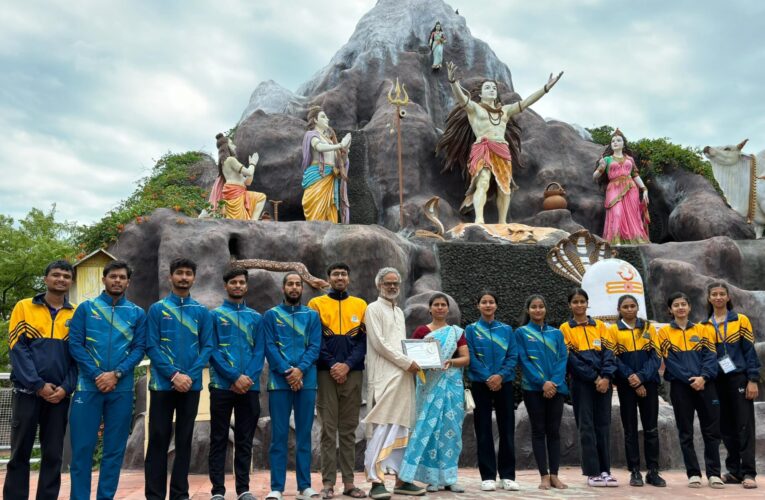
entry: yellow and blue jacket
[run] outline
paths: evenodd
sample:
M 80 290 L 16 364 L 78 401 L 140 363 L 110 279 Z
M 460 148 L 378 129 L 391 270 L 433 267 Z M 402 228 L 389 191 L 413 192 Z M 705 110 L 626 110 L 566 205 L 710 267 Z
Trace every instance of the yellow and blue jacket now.
M 366 331 L 364 321 L 364 316 L 367 305 L 363 299 L 351 296 L 346 292 L 337 292 L 333 290 L 326 295 L 315 297 L 308 302 L 307 306 L 318 313 L 322 324 L 322 336 L 321 349 L 317 364 L 318 370 L 328 370 L 336 363 L 346 363 L 352 370 L 361 371 L 365 368 L 364 364 L 366 353 Z
M 749 381 L 759 382 L 760 363 L 754 345 L 754 331 L 750 321 L 747 316 L 729 311 L 725 322 L 721 325 L 716 323 L 713 316 L 703 323 L 708 330 L 708 335 L 715 339 L 716 349 L 718 358 L 728 355 L 736 367 L 733 373 L 745 373 Z
M 614 343 L 610 340 L 606 325 L 601 321 L 588 317 L 588 322 L 580 324 L 573 320 L 563 323 L 560 328 L 563 334 L 568 350 L 568 364 L 569 370 L 573 377 L 579 380 L 590 382 L 595 381 L 598 376 L 613 380 L 617 367 L 613 350 Z
M 303 389 L 317 389 L 317 374 L 316 363 L 320 352 L 322 331 L 318 313 L 304 305 L 291 306 L 283 303 L 268 310 L 263 316 L 262 326 L 265 340 L 265 352 L 270 371 L 268 385 L 268 390 L 290 390 L 289 384 L 286 380 L 285 372 L 293 367 L 300 369 L 303 374 Z
M 522 371 L 522 389 L 530 391 L 541 391 L 545 382 L 550 381 L 557 385 L 557 392 L 564 395 L 568 394 L 568 388 L 566 382 L 567 348 L 561 331 L 546 324 L 542 327 L 530 321 L 527 325 L 517 328 L 515 332 L 518 350 L 518 356 Z
M 465 336 L 469 350 L 470 358 L 470 363 L 468 367 L 468 379 L 477 382 L 484 382 L 491 376 L 496 374 L 501 375 L 504 383 L 514 379 L 518 357 L 515 334 L 510 326 L 497 320 L 488 323 L 482 319 L 478 321 L 467 326 L 465 330 Z
M 99 392 L 94 380 L 104 372 L 117 371 L 123 373 L 114 390 L 118 392 L 133 391 L 133 373 L 135 366 L 144 358 L 146 331 L 146 314 L 140 307 L 129 301 L 123 296 L 115 304 L 107 292 L 102 292 L 99 296 L 81 303 L 76 309 L 70 325 L 69 338 L 69 349 L 79 368 L 77 390 Z
M 31 394 L 42 388 L 47 382 L 64 388 L 67 394 L 71 394 L 75 387 L 77 375 L 77 367 L 69 352 L 68 346 L 70 321 L 74 313 L 74 305 L 65 300 L 63 307 L 53 314 L 44 299 L 45 294 L 41 293 L 32 298 L 23 299 L 16 304 L 12 312 L 9 327 L 9 354 L 11 365 L 11 380 L 16 390 Z
M 675 381 L 690 384 L 689 377 L 701 376 L 707 381 L 715 378 L 717 373 L 717 359 L 714 339 L 703 325 L 689 321 L 685 329 L 680 328 L 673 320 L 672 321 L 659 330 L 657 337 L 661 354 L 664 359 L 665 365 L 664 379 L 668 381 Z
M 173 390 L 171 379 L 177 372 L 186 375 L 192 379 L 191 391 L 200 391 L 202 387 L 202 371 L 207 364 L 213 348 L 212 321 L 209 311 L 192 297 L 182 297 L 170 292 L 164 299 L 153 304 L 148 311 L 146 353 L 151 361 L 151 373 L 150 390 L 167 391 Z
M 661 363 L 661 357 L 656 338 L 656 330 L 650 322 L 637 318 L 634 329 L 625 324 L 621 319 L 608 327 L 610 340 L 614 343 L 613 349 L 617 366 L 617 380 L 626 381 L 631 375 L 636 374 L 642 383 L 648 382 L 655 383 L 660 383 L 659 370 Z
M 209 387 L 228 390 L 235 381 L 242 375 L 248 376 L 254 383 L 249 390 L 254 391 L 259 391 L 260 387 L 259 379 L 264 365 L 264 347 L 265 343 L 261 327 L 262 315 L 242 303 L 238 304 L 225 299 L 222 305 L 211 311 L 213 323 L 213 348 L 210 360 L 210 382 Z

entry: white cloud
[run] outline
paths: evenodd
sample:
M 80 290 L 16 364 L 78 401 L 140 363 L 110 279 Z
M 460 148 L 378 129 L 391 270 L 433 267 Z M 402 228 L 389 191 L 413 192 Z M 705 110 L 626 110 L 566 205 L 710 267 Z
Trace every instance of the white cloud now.
M 224 1 L 110 2 L 91 0 L 77 2 L 30 0 L 5 5 L 0 25 L 0 177 L 13 180 L 0 186 L 0 211 L 20 218 L 32 207 L 47 207 L 55 201 L 63 218 L 94 221 L 132 192 L 136 183 L 166 151 L 212 150 L 214 134 L 235 125 L 253 90 L 262 80 L 272 79 L 293 90 L 323 67 L 349 38 L 357 22 L 377 1 L 305 0 Z M 509 1 L 473 0 L 464 3 L 450 2 L 464 16 L 473 35 L 484 40 L 511 69 L 515 89 L 524 96 L 541 87 L 550 71 L 566 70 L 559 85 L 533 107 L 539 114 L 590 127 L 605 124 L 619 125 L 630 138 L 666 136 L 679 143 L 693 146 L 737 142 L 749 136 L 749 151 L 765 150 L 765 99 L 762 82 L 765 78 L 765 37 L 759 23 L 765 15 L 765 2 L 703 0 L 694 2 L 571 0 Z

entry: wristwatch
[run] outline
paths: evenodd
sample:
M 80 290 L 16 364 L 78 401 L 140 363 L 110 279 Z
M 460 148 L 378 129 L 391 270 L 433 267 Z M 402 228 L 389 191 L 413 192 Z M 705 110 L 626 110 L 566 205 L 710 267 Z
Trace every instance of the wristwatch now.
M 123 372 L 118 370 L 114 370 L 116 371 L 114 372 L 117 379 L 120 380 L 123 376 Z

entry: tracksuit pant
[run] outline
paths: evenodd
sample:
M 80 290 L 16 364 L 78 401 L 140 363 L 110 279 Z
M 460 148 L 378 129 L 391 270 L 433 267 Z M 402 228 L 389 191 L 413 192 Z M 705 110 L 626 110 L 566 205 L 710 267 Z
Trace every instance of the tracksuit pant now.
M 269 450 L 269 455 L 271 474 L 271 487 L 273 491 L 283 492 L 285 488 L 290 414 L 294 409 L 296 469 L 298 493 L 311 486 L 310 468 L 311 464 L 311 435 L 317 391 L 313 389 L 302 389 L 298 391 L 286 390 L 273 390 L 269 392 L 269 406 L 272 429 L 272 438 Z
M 70 468 L 72 500 L 90 500 L 93 457 L 98 439 L 99 429 L 103 418 L 103 447 L 96 499 L 101 500 L 113 500 L 117 490 L 121 468 L 132 421 L 133 401 L 133 390 L 127 391 L 104 393 L 96 391 L 77 391 L 72 398 L 70 418 L 70 437 L 72 452 L 72 460 Z
M 165 500 L 167 490 L 167 457 L 170 441 L 173 435 L 173 414 L 175 414 L 175 455 L 170 483 L 170 500 L 181 500 L 189 498 L 189 488 L 188 477 L 191 454 L 191 444 L 200 395 L 200 391 L 189 391 L 185 393 L 174 391 L 158 391 L 150 390 L 149 424 L 148 428 L 149 438 L 145 461 L 145 494 L 147 500 Z
M 745 391 L 748 380 L 745 373 L 733 373 L 725 374 L 719 373 L 715 381 L 716 387 L 720 402 L 720 432 L 728 453 L 725 461 L 728 472 L 737 478 L 742 480 L 745 476 L 756 477 L 755 450 L 755 432 L 754 401 L 745 399 Z
M 484 382 L 472 382 L 471 387 L 472 393 L 476 406 L 474 410 L 474 422 L 477 445 L 477 450 L 479 470 L 482 480 L 496 480 L 498 472 L 500 479 L 515 479 L 514 426 L 514 403 L 513 386 L 511 382 L 504 383 L 499 391 L 491 391 Z M 495 454 L 494 441 L 492 427 L 492 407 L 495 411 L 499 438 L 499 454 Z
M 70 397 L 66 397 L 57 404 L 51 404 L 34 394 L 30 394 L 14 390 L 13 395 L 11 425 L 11 458 L 7 465 L 3 493 L 3 500 L 29 500 L 30 459 L 38 426 L 41 451 L 40 473 L 39 471 L 36 500 L 48 500 L 58 498 L 60 488 L 63 446 L 67 423 Z
M 359 421 L 363 375 L 362 371 L 349 371 L 346 383 L 338 384 L 326 370 L 318 370 L 317 411 L 321 425 L 321 460 L 322 480 L 323 484 L 335 485 L 339 461 L 343 482 L 351 485 L 354 481 L 354 470 L 356 446 L 355 437 Z
M 529 416 L 532 436 L 532 448 L 539 472 L 541 476 L 558 474 L 560 462 L 560 436 L 559 432 L 562 416 L 564 400 L 564 396 L 558 393 L 553 398 L 545 398 L 542 391 L 523 391 L 524 402 Z
M 627 468 L 631 471 L 640 470 L 640 458 L 638 438 L 638 409 L 644 433 L 644 449 L 646 466 L 649 471 L 659 469 L 658 405 L 658 384 L 650 382 L 642 383 L 646 391 L 646 397 L 639 397 L 634 389 L 625 381 L 620 380 L 617 384 L 617 392 L 620 403 L 620 412 L 624 433 Z
M 719 453 L 720 435 L 720 406 L 714 382 L 707 382 L 703 391 L 696 391 L 687 383 L 672 380 L 670 394 L 678 431 L 681 449 L 688 477 L 701 475 L 700 469 L 693 442 L 693 428 L 694 412 L 698 414 L 701 431 L 704 443 L 704 458 L 707 477 L 720 476 L 720 457 Z
M 582 473 L 587 476 L 597 476 L 604 472 L 610 473 L 610 434 L 612 390 L 611 386 L 604 394 L 596 391 L 594 381 L 584 381 L 573 377 L 570 387 L 575 418 L 579 434 L 580 448 L 582 464 Z
M 238 394 L 227 389 L 210 388 L 210 444 L 208 468 L 210 480 L 212 484 L 212 495 L 225 495 L 225 462 L 228 443 L 232 410 L 235 416 L 234 433 L 234 467 L 236 494 L 240 495 L 249 490 L 250 473 L 252 461 L 252 443 L 260 412 L 259 391 L 249 391 L 245 394 Z

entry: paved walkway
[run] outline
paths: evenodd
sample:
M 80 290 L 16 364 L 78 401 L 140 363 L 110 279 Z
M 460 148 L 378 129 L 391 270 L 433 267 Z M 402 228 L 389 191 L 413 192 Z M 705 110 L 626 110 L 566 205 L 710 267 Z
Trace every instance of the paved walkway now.
M 570 487 L 566 490 L 541 491 L 537 489 L 539 477 L 536 471 L 519 471 L 516 478 L 522 488 L 520 492 L 480 492 L 480 479 L 477 469 L 460 469 L 460 483 L 468 491 L 459 495 L 448 492 L 430 493 L 426 498 L 430 500 L 438 499 L 451 500 L 467 499 L 526 498 L 555 498 L 560 499 L 601 497 L 606 498 L 645 499 L 655 500 L 664 498 L 723 499 L 732 499 L 763 498 L 765 494 L 765 484 L 754 490 L 745 490 L 739 485 L 729 485 L 721 490 L 714 490 L 705 485 L 699 489 L 691 489 L 686 486 L 686 474 L 682 471 L 669 471 L 661 473 L 668 483 L 668 488 L 658 488 L 647 486 L 640 488 L 628 486 L 628 472 L 619 470 L 615 472 L 615 476 L 620 482 L 619 488 L 590 488 L 585 486 L 579 469 L 568 467 L 560 471 L 560 476 Z M 116 498 L 120 500 L 136 500 L 143 499 L 143 471 L 124 471 L 121 476 L 120 488 Z M 208 500 L 210 496 L 210 485 L 208 477 L 203 475 L 191 475 L 190 479 L 190 492 L 192 500 Z M 261 500 L 269 491 L 269 471 L 260 470 L 252 472 L 251 491 Z M 285 497 L 294 498 L 296 491 L 294 472 L 288 472 L 288 476 Z M 69 500 L 69 474 L 63 474 L 60 499 Z M 229 474 L 227 484 L 228 492 L 225 499 L 235 500 L 233 479 Z M 363 473 L 356 473 L 357 484 L 368 491 L 369 484 L 365 482 Z M 313 487 L 318 490 L 321 484 L 320 475 L 313 473 Z M 33 472 L 32 483 L 32 496 L 33 498 L 37 480 L 37 474 Z M 96 488 L 97 473 L 94 473 L 93 494 Z M 0 472 L 0 480 L 5 481 L 5 470 Z M 338 499 L 348 498 L 336 495 Z M 387 485 L 392 486 L 392 478 Z

